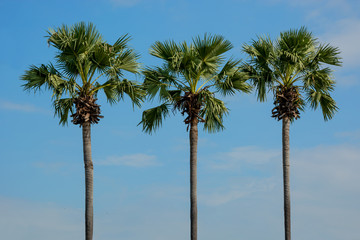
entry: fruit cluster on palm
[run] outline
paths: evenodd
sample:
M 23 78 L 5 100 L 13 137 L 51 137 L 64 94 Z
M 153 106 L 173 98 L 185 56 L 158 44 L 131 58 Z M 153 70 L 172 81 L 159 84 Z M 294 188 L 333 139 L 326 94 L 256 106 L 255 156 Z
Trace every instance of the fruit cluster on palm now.
M 122 36 L 112 45 L 106 42 L 92 24 L 79 23 L 71 27 L 63 26 L 48 31 L 48 43 L 57 49 L 56 63 L 30 67 L 21 78 L 26 82 L 23 89 L 36 91 L 44 88 L 53 92 L 52 97 L 55 113 L 60 119 L 60 124 L 65 125 L 70 115 L 73 124 L 82 127 L 86 193 L 85 222 L 86 240 L 92 240 L 93 232 L 93 165 L 91 155 L 91 124 L 97 124 L 102 117 L 100 107 L 97 103 L 97 94 L 102 91 L 109 103 L 113 104 L 123 99 L 125 94 L 130 98 L 133 104 L 139 106 L 145 97 L 149 100 L 157 99 L 160 105 L 144 111 L 140 124 L 145 132 L 153 133 L 171 113 L 180 112 L 183 116 L 189 132 L 190 152 L 190 202 L 191 240 L 197 240 L 197 160 L 198 124 L 203 122 L 205 131 L 214 132 L 224 129 L 223 118 L 228 112 L 224 102 L 214 95 L 219 94 L 223 97 L 241 92 L 247 93 L 255 88 L 259 101 L 265 101 L 267 92 L 273 92 L 275 106 L 272 110 L 272 117 L 282 121 L 283 171 L 284 190 L 285 240 L 291 240 L 290 215 L 290 189 L 289 156 L 290 150 L 289 135 L 290 123 L 300 117 L 300 112 L 308 105 L 315 110 L 320 106 L 325 120 L 331 119 L 337 110 L 336 104 L 329 94 L 335 89 L 329 65 L 340 66 L 339 50 L 329 45 L 320 44 L 306 28 L 283 32 L 277 40 L 273 41 L 267 37 L 260 37 L 249 45 L 245 44 L 242 49 L 251 59 L 243 64 L 240 60 L 231 59 L 226 60 L 225 55 L 234 46 L 220 35 L 205 34 L 202 38 L 197 36 L 190 44 L 185 42 L 177 43 L 173 41 L 155 42 L 150 49 L 150 54 L 162 60 L 162 65 L 143 69 L 144 83 L 140 85 L 124 78 L 123 71 L 139 73 L 138 55 L 127 44 L 130 38 L 126 35 Z
M 123 79 L 123 70 L 133 73 L 138 73 L 138 55 L 127 44 L 130 38 L 126 35 L 122 36 L 112 45 L 106 42 L 92 24 L 78 23 L 69 28 L 65 25 L 55 29 L 48 30 L 48 42 L 51 46 L 55 47 L 58 51 L 55 57 L 56 61 L 55 65 L 51 63 L 47 65 L 35 66 L 31 66 L 21 78 L 26 82 L 23 86 L 25 90 L 32 90 L 36 91 L 44 88 L 53 92 L 52 97 L 56 115 L 60 118 L 60 123 L 64 125 L 68 122 L 68 118 L 71 112 L 72 123 L 82 127 L 85 174 L 86 198 L 85 216 L 86 228 L 86 240 L 91 240 L 93 235 L 93 165 L 91 155 L 91 124 L 96 124 L 102 117 L 100 114 L 100 106 L 96 104 L 98 91 L 103 91 L 108 101 L 112 104 L 117 102 L 123 98 L 124 94 L 128 95 L 135 105 L 140 105 L 145 93 L 140 86 L 134 82 Z
M 334 88 L 335 83 L 331 75 L 331 70 L 328 65 L 341 66 L 338 48 L 328 45 L 320 44 L 306 28 L 303 27 L 298 30 L 291 30 L 281 33 L 279 38 L 274 41 L 266 37 L 260 37 L 249 45 L 245 44 L 243 47 L 243 51 L 250 56 L 250 60 L 243 65 L 243 71 L 247 73 L 257 92 L 258 100 L 264 101 L 268 90 L 272 91 L 274 95 L 274 107 L 272 111 L 272 117 L 278 120 L 282 120 L 283 170 L 284 196 L 285 240 L 291 240 L 290 207 L 290 151 L 289 134 L 290 122 L 292 122 L 300 117 L 300 110 L 304 110 L 307 104 L 314 110 L 320 106 L 325 120 L 330 120 L 338 109 L 335 102 L 330 95 Z

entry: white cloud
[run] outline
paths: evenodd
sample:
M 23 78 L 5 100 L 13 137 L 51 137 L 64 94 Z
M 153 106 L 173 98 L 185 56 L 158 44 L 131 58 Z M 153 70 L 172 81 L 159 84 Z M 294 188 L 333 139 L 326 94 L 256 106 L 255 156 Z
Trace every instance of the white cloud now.
M 83 236 L 83 215 L 79 209 L 69 209 L 64 207 L 60 207 L 53 204 L 46 203 L 40 204 L 16 199 L 0 197 L 0 239 L 22 240 L 23 239 L 50 239 L 54 240 L 71 239 L 81 239 Z
M 358 225 L 360 220 L 358 214 L 360 210 L 358 203 L 360 196 L 360 185 L 359 187 L 360 175 L 357 173 L 360 168 L 360 147 L 355 145 L 336 145 L 334 146 L 319 146 L 309 149 L 297 150 L 293 152 L 292 163 L 292 184 L 292 197 L 294 222 L 296 222 L 296 232 L 299 239 L 308 239 L 312 238 L 323 239 L 332 239 L 336 240 L 345 239 L 354 240 L 359 239 Z
M 305 8 L 309 8 L 311 9 L 310 14 L 313 11 L 321 13 L 321 15 L 325 15 L 330 11 L 335 11 L 340 14 L 344 14 L 348 15 L 351 13 L 357 14 L 355 10 L 354 12 L 353 6 L 356 5 L 356 4 L 348 0 L 290 0 L 292 1 L 284 0 L 261 0 L 267 3 L 274 4 L 284 3 L 296 8 L 301 7 Z
M 280 151 L 271 149 L 265 150 L 259 148 L 255 146 L 245 146 L 243 147 L 238 147 L 234 149 L 229 152 L 222 153 L 217 156 L 215 161 L 212 162 L 211 167 L 215 169 L 231 170 L 237 169 L 245 163 L 248 164 L 263 164 L 275 159 L 278 159 L 280 155 Z
M 53 171 L 53 170 L 57 170 L 65 166 L 65 163 L 63 162 L 34 162 L 33 165 L 38 168 L 47 169 Z
M 109 157 L 105 160 L 98 162 L 98 165 L 104 165 L 121 166 L 119 165 L 134 167 L 140 167 L 157 166 L 161 165 L 156 159 L 156 157 L 152 155 L 142 154 L 131 154 L 133 155 L 117 156 L 111 156 Z
M 342 72 L 338 74 L 335 80 L 337 84 L 342 85 L 340 86 L 350 87 L 360 85 L 360 81 L 359 76 L 358 76 L 354 74 L 349 74 Z
M 318 8 L 319 10 L 326 11 L 330 9 L 336 9 L 339 11 L 343 12 L 347 12 L 352 11 L 351 7 L 353 4 L 351 1 L 347 0 L 289 0 L 259 0 L 257 1 L 262 2 L 266 4 L 285 4 L 289 5 L 293 7 L 304 7 L 313 9 L 317 9 Z
M 311 238 L 334 240 L 348 239 L 355 240 L 359 238 L 358 224 L 360 221 L 358 200 L 360 196 L 360 176 L 357 171 L 360 167 L 360 145 L 335 145 L 333 146 L 317 146 L 312 148 L 300 149 L 292 148 L 290 156 L 291 172 L 291 190 L 293 233 L 293 237 L 299 239 L 313 239 Z M 279 228 L 279 233 L 272 229 L 266 229 L 274 239 L 282 235 L 282 180 L 281 161 L 272 161 L 271 155 L 266 154 L 276 152 L 276 150 L 248 147 L 243 147 L 241 151 L 250 157 L 244 158 L 239 157 L 240 151 L 233 151 L 229 154 L 223 153 L 222 155 L 231 155 L 235 153 L 236 165 L 229 165 L 238 170 L 242 168 L 251 169 L 250 164 L 255 169 L 267 169 L 266 172 L 271 175 L 267 178 L 255 171 L 246 172 L 238 172 L 238 177 L 223 175 L 221 187 L 211 190 L 207 190 L 206 194 L 199 194 L 199 201 L 213 209 L 219 209 L 223 212 L 229 211 L 228 215 L 239 213 L 235 222 L 244 222 L 245 226 L 242 234 L 249 234 L 246 229 L 260 221 L 265 226 L 272 225 Z M 264 158 L 268 160 L 262 161 L 255 161 Z M 253 239 L 262 239 L 260 235 Z M 247 161 L 254 158 L 255 162 Z M 241 176 L 247 174 L 246 178 Z M 277 170 L 273 172 L 275 166 Z
M 218 206 L 238 199 L 248 195 L 249 193 L 244 191 L 244 192 L 240 190 L 232 190 L 228 192 L 215 192 L 211 194 L 207 195 L 199 195 L 199 202 L 206 204 L 204 205 L 213 206 Z
M 321 182 L 321 184 L 331 183 L 337 186 L 354 188 L 360 190 L 360 185 L 354 183 L 360 180 L 360 176 L 357 171 L 360 167 L 360 147 L 355 145 L 337 145 L 333 146 L 318 146 L 313 148 L 303 149 L 292 149 L 290 153 L 290 163 L 292 171 L 295 171 L 290 175 L 297 180 L 305 183 Z M 261 149 L 260 147 L 248 146 L 236 148 L 226 153 L 222 153 L 217 156 L 215 161 L 209 163 L 210 168 L 228 170 L 251 169 L 249 168 L 261 170 L 265 167 L 269 168 L 275 166 L 281 167 L 281 154 L 280 150 L 270 149 Z M 260 179 L 264 177 L 254 173 L 254 179 Z M 276 171 L 268 171 L 272 174 L 276 174 Z M 358 137 L 358 133 L 353 133 Z
M 42 170 L 44 173 L 52 175 L 53 174 L 58 174 L 66 176 L 72 173 L 73 170 L 74 172 L 74 166 L 68 163 L 59 161 L 35 161 L 37 162 L 33 162 L 32 165 L 37 168 Z
M 360 139 L 360 129 L 357 129 L 353 131 L 343 132 L 339 132 L 335 134 L 335 136 L 340 137 L 354 139 Z
M 360 65 L 358 58 L 360 54 L 359 42 L 360 36 L 360 19 L 356 18 L 349 18 L 347 19 L 343 19 L 331 24 L 331 27 L 327 30 L 325 34 L 321 36 L 321 37 L 332 45 L 339 47 L 343 59 L 343 63 L 344 67 L 359 67 Z
M 334 46 L 339 47 L 343 59 L 344 67 L 359 67 L 360 65 L 358 58 L 360 54 L 360 48 L 357 46 L 360 38 L 360 21 L 359 17 L 360 1 L 344 0 L 293 0 L 289 1 L 285 0 L 262 0 L 265 2 L 276 4 L 286 4 L 295 8 L 299 8 L 306 13 L 305 19 L 309 25 L 316 27 L 324 32 L 320 37 L 321 41 L 324 41 Z
M 276 184 L 275 185 L 274 179 L 270 178 L 262 179 L 244 178 L 240 178 L 236 180 L 237 183 L 233 182 L 231 186 L 226 186 L 220 187 L 216 189 L 213 188 L 209 189 L 203 193 L 199 194 L 199 202 L 208 206 L 218 206 L 226 204 L 237 200 L 246 198 L 252 195 L 260 192 L 261 193 L 268 192 L 273 190 Z
M 29 104 L 23 104 L 15 103 L 7 101 L 0 100 L 0 109 L 17 111 L 26 112 L 47 112 L 44 110 L 36 107 L 36 106 Z
M 358 215 L 360 208 L 357 203 L 360 196 L 359 182 L 360 176 L 357 172 L 360 167 L 360 146 L 340 145 L 338 146 L 321 146 L 305 149 L 295 149 L 291 151 L 291 178 L 293 237 L 297 239 L 357 240 L 359 235 L 358 226 L 360 219 Z M 265 178 L 257 174 L 244 176 L 241 172 L 235 174 L 222 171 L 218 174 L 199 172 L 199 237 L 214 240 L 225 237 L 230 240 L 238 239 L 239 233 L 246 238 L 259 239 L 279 239 L 283 236 L 282 227 L 282 190 L 281 161 L 273 161 L 270 156 L 266 161 L 252 161 L 248 158 L 243 159 L 247 168 L 250 164 L 255 168 L 277 166 L 280 171 L 270 172 L 271 176 Z M 150 240 L 167 239 L 181 240 L 187 237 L 189 232 L 189 194 L 188 183 L 178 183 L 159 183 L 141 188 L 134 188 L 133 191 L 126 192 L 126 196 L 115 200 L 113 196 L 104 202 L 98 192 L 96 205 L 94 234 L 96 239 L 124 239 L 133 240 L 146 238 Z M 66 208 L 57 205 L 45 203 L 31 203 L 14 199 L 0 198 L 0 239 L 18 240 L 23 239 L 81 239 L 83 235 L 83 210 Z M 258 147 L 243 147 L 241 151 L 250 153 L 258 158 L 265 158 L 266 154 L 277 151 Z M 108 194 L 118 194 L 118 190 Z M 255 231 L 260 227 L 263 231 Z
M 358 172 L 360 168 L 360 148 L 357 146 L 339 145 L 337 146 L 319 146 L 311 149 L 299 150 L 294 151 L 292 160 L 293 171 L 294 171 L 293 175 L 297 180 L 302 182 L 302 184 L 311 184 L 315 186 L 321 186 L 321 188 L 332 188 L 340 190 L 340 189 L 348 191 L 358 191 L 360 194 L 360 187 L 357 183 L 360 179 Z

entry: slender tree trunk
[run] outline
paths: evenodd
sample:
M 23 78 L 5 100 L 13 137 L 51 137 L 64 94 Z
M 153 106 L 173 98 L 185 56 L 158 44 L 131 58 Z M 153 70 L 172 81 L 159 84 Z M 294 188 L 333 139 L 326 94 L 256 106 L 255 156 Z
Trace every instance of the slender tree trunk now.
M 291 240 L 291 225 L 290 204 L 290 144 L 289 140 L 290 120 L 287 118 L 283 118 L 282 135 L 283 167 L 283 174 L 284 196 L 284 214 L 285 236 L 285 240 Z
M 93 240 L 93 166 L 91 152 L 91 125 L 89 122 L 85 122 L 82 126 L 83 140 L 83 152 L 84 156 L 85 176 L 85 186 L 86 190 L 85 203 L 85 232 L 86 240 Z
M 196 118 L 191 121 L 190 126 L 190 131 L 189 135 L 190 141 L 190 211 L 191 231 L 191 240 L 197 240 L 197 156 L 198 134 L 198 118 L 197 120 Z

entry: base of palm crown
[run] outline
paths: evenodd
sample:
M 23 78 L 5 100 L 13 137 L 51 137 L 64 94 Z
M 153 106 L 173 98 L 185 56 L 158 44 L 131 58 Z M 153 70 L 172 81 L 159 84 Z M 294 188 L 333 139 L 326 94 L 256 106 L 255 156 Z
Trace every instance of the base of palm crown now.
M 73 118 L 72 122 L 73 124 L 82 126 L 85 122 L 90 122 L 90 124 L 97 123 L 99 122 L 100 118 L 104 118 L 100 114 L 100 105 L 96 104 L 97 99 L 92 96 L 89 96 L 85 95 L 74 99 L 74 103 L 76 108 L 76 112 L 70 116 Z
M 288 87 L 284 86 L 280 86 L 276 89 L 274 105 L 276 105 L 275 106 L 272 111 L 272 117 L 278 119 L 276 120 L 280 120 L 286 117 L 287 118 L 291 120 L 297 119 L 300 118 L 300 113 L 299 109 L 302 107 L 301 97 L 297 86 L 292 86 Z

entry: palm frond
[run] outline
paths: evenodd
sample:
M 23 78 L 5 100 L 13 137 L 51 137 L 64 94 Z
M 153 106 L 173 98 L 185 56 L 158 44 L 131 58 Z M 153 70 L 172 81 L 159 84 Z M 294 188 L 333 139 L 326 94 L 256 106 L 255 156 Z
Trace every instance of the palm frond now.
M 74 80 L 70 81 L 64 80 L 60 72 L 58 72 L 52 64 L 47 65 L 42 65 L 39 67 L 33 66 L 35 65 L 30 66 L 30 69 L 25 71 L 25 74 L 20 79 L 27 82 L 21 86 L 23 86 L 25 90 L 32 90 L 35 92 L 39 90 L 43 87 L 47 90 L 51 90 L 53 93 L 53 97 L 58 98 L 65 92 L 67 92 L 71 94 L 75 92 L 76 83 Z
M 313 61 L 312 64 L 316 64 L 323 63 L 336 66 L 340 66 L 342 65 L 339 48 L 331 46 L 328 44 L 323 44 L 318 47 L 318 48 L 314 58 L 311 60 Z
M 288 53 L 289 55 L 293 54 L 293 56 L 298 56 L 295 58 L 299 59 L 303 58 L 311 51 L 313 51 L 316 44 L 317 39 L 315 39 L 310 31 L 308 31 L 306 27 L 302 27 L 298 29 L 291 29 L 287 31 L 283 32 L 280 33 L 280 37 L 278 39 L 276 43 L 278 48 L 283 52 Z
M 171 105 L 167 103 L 164 103 L 160 105 L 160 106 L 146 110 L 143 113 L 141 122 L 137 125 L 142 125 L 143 127 L 143 131 L 144 131 L 150 134 L 152 133 L 158 128 L 162 125 L 162 121 L 169 115 L 169 108 Z
M 119 69 L 120 70 L 124 70 L 133 73 L 139 73 L 139 64 L 137 61 L 139 58 L 139 54 L 138 54 L 132 49 L 126 49 L 117 55 L 113 64 L 113 68 Z
M 163 42 L 156 41 L 150 48 L 150 54 L 154 56 L 164 60 L 168 62 L 171 62 L 177 53 L 181 52 L 179 46 L 173 41 L 166 41 L 162 43 Z
M 142 72 L 145 77 L 143 85 L 147 92 L 148 96 L 151 100 L 158 94 L 161 100 L 166 100 L 173 101 L 168 91 L 172 89 L 186 91 L 186 86 L 181 82 L 177 78 L 170 69 L 165 66 L 161 67 L 163 68 L 157 67 L 153 68 L 147 68 Z
M 55 111 L 55 113 L 54 115 L 59 117 L 60 119 L 59 124 L 64 125 L 65 125 L 68 123 L 68 119 L 69 113 L 73 114 L 75 112 L 73 99 L 71 98 L 64 98 L 56 100 L 53 103 Z
M 311 88 L 316 90 L 317 91 L 333 91 L 335 82 L 333 80 L 331 74 L 332 72 L 330 68 L 324 68 L 322 69 L 310 71 L 305 74 L 303 78 L 304 86 L 304 88 Z
M 113 51 L 116 52 L 116 53 L 128 48 L 128 43 L 131 39 L 130 35 L 128 34 L 126 34 L 118 38 L 116 42 L 114 43 L 112 47 L 113 47 Z
M 241 62 L 241 60 L 236 60 L 230 59 L 230 60 L 226 62 L 222 69 L 217 75 L 215 78 L 215 86 L 218 92 L 219 92 L 224 96 L 228 95 L 232 95 L 236 93 L 236 91 L 241 91 L 247 93 L 251 91 L 251 86 L 245 82 L 249 79 L 249 75 L 241 70 L 239 66 Z
M 252 40 L 252 41 L 251 45 L 245 44 L 244 44 L 242 48 L 244 53 L 245 52 L 251 57 L 250 61 L 258 66 L 260 66 L 264 68 L 269 66 L 269 62 L 274 59 L 274 53 L 275 51 L 273 43 L 269 37 L 258 37 L 258 40 Z
M 63 73 L 63 75 L 68 76 L 66 77 L 71 78 L 75 79 L 80 75 L 80 71 L 78 63 L 76 57 L 72 56 L 74 55 L 69 55 L 59 54 L 56 57 L 56 63 L 57 69 Z
M 318 91 L 311 89 L 307 91 L 307 101 L 312 109 L 316 110 L 320 104 L 323 115 L 325 121 L 332 119 L 332 118 L 338 110 L 338 108 L 335 101 L 330 95 L 328 92 Z
M 200 98 L 203 99 L 204 106 L 202 110 L 200 111 L 200 115 L 205 121 L 204 125 L 204 129 L 211 133 L 219 131 L 224 129 L 223 122 L 223 118 L 228 112 L 228 110 L 225 105 L 224 102 L 214 97 L 212 93 L 209 91 L 203 91 L 199 94 L 201 94 Z
M 265 101 L 266 97 L 267 89 L 271 88 L 276 81 L 276 77 L 280 75 L 278 68 L 277 70 L 276 55 L 277 51 L 274 47 L 274 44 L 269 37 L 258 37 L 258 40 L 252 40 L 251 45 L 245 44 L 243 46 L 243 52 L 249 55 L 250 58 L 247 63 L 244 63 L 241 67 L 241 71 L 246 73 L 253 85 L 256 90 L 258 100 Z
M 224 39 L 224 37 L 220 35 L 216 35 L 204 34 L 204 37 L 202 38 L 199 36 L 193 39 L 194 50 L 199 61 L 196 67 L 197 67 L 199 71 L 204 72 L 204 74 L 210 74 L 215 72 L 224 59 L 224 53 L 232 49 L 233 47 L 230 41 Z
M 119 93 L 120 95 L 120 99 L 124 99 L 123 98 L 125 94 L 131 99 L 133 106 L 135 105 L 139 107 L 140 107 L 142 103 L 144 100 L 146 93 L 143 89 L 142 86 L 134 82 L 125 79 L 119 83 L 116 89 Z
M 119 45 L 115 47 L 106 43 L 102 43 L 97 46 L 91 58 L 93 64 L 93 68 L 97 69 L 101 73 L 105 73 L 105 75 L 111 78 L 116 77 L 122 77 L 122 70 L 134 73 L 138 73 L 139 65 L 137 61 L 139 58 L 139 56 L 133 49 L 129 48 L 120 49 Z
M 140 85 L 132 81 L 125 79 L 121 81 L 118 79 L 111 79 L 102 84 L 103 85 L 100 84 L 92 90 L 94 91 L 92 92 L 97 93 L 102 88 L 106 96 L 107 100 L 110 104 L 114 104 L 123 99 L 125 94 L 131 99 L 133 106 L 135 105 L 139 107 L 140 107 L 145 97 L 145 92 Z
M 248 63 L 244 63 L 241 67 L 241 71 L 245 74 L 252 84 L 256 92 L 256 95 L 259 101 L 262 102 L 266 100 L 267 91 L 269 91 L 273 86 L 275 82 L 274 83 L 274 78 L 273 73 L 269 68 L 265 69 L 260 68 L 256 69 L 256 65 L 255 67 L 252 65 Z
M 75 24 L 69 28 L 67 25 L 63 25 L 55 29 L 50 28 L 48 31 L 48 43 L 58 49 L 62 54 L 67 55 L 79 55 L 91 51 L 95 46 L 103 41 L 100 33 L 96 30 L 95 26 L 91 23 L 80 22 Z

